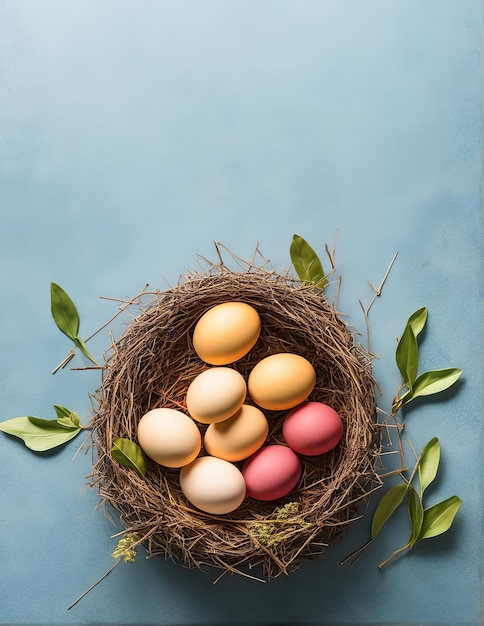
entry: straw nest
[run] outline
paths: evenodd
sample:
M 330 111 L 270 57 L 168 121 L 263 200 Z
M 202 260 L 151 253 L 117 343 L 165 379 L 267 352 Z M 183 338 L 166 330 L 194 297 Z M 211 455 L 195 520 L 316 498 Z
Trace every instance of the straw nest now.
M 244 271 L 231 271 L 222 262 L 205 271 L 184 276 L 176 287 L 153 293 L 149 304 L 131 303 L 137 310 L 126 330 L 107 352 L 100 389 L 96 393 L 96 407 L 92 422 L 92 431 L 97 457 L 93 470 L 93 482 L 98 488 L 102 501 L 113 506 L 119 513 L 126 531 L 137 533 L 149 556 L 161 555 L 185 567 L 214 568 L 251 576 L 258 570 L 265 580 L 294 571 L 303 560 L 318 556 L 339 537 L 362 512 L 370 493 L 379 482 L 376 467 L 380 449 L 379 430 L 375 421 L 375 387 L 369 354 L 355 339 L 354 333 L 320 291 L 302 285 L 292 277 L 249 265 Z M 316 385 L 309 399 L 327 403 L 339 413 L 344 423 L 343 440 L 330 452 L 317 457 L 303 457 L 303 474 L 297 489 L 280 501 L 262 502 L 246 498 L 240 507 L 231 514 L 216 516 L 204 513 L 191 506 L 180 489 L 178 470 L 164 468 L 148 460 L 147 474 L 144 480 L 132 470 L 113 461 L 110 452 L 114 438 L 123 437 L 136 441 L 137 422 L 151 408 L 164 407 L 186 410 L 185 394 L 192 379 L 207 367 L 196 355 L 191 342 L 194 326 L 203 313 L 213 305 L 232 300 L 243 301 L 255 307 L 260 314 L 262 327 L 260 338 L 248 355 L 231 365 L 245 377 L 259 360 L 275 352 L 292 352 L 305 357 L 313 364 L 317 376 Z M 285 412 L 265 411 L 270 427 L 267 443 L 283 443 L 282 423 Z

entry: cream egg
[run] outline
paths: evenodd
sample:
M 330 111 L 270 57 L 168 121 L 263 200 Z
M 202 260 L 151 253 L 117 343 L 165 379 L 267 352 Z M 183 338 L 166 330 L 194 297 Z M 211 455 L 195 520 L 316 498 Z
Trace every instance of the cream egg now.
M 269 430 L 269 424 L 263 412 L 255 406 L 244 404 L 235 415 L 219 423 L 212 424 L 207 428 L 204 438 L 204 447 L 208 454 L 233 462 L 239 461 L 248 457 L 258 450 L 265 443 Z
M 277 444 L 273 444 L 261 448 L 243 464 L 242 473 L 246 484 L 247 496 L 262 501 L 272 501 L 283 497 L 290 493 L 297 485 L 302 473 L 302 464 L 298 455 L 289 447 Z
M 253 401 L 262 408 L 273 410 L 286 410 L 296 406 L 308 398 L 315 385 L 316 379 L 316 374 L 313 366 L 307 359 L 299 355 L 291 353 L 276 353 L 263 359 L 256 364 L 250 373 L 248 380 L 248 392 Z
M 261 328 L 261 319 L 256 309 L 250 305 L 243 302 L 225 302 L 211 307 L 198 321 L 193 332 L 193 346 L 199 357 L 204 361 L 212 365 L 226 365 L 234 362 L 246 355 L 258 340 Z
M 193 461 L 199 453 L 201 448 L 201 433 L 195 422 L 187 415 L 175 409 L 167 408 L 156 408 L 149 411 L 142 416 L 137 427 L 137 435 L 139 444 L 148 457 L 160 465 L 171 468 L 179 468 Z
M 180 486 L 185 496 L 192 505 L 205 512 L 217 515 L 227 514 L 238 508 L 244 500 L 246 493 L 246 485 L 241 472 L 235 465 L 223 459 L 210 456 L 202 456 L 180 470 Z
M 326 453 L 335 448 L 342 438 L 344 427 L 341 417 L 332 407 L 320 402 L 306 402 L 297 407 L 287 414 L 283 423 L 283 435 L 286 442 L 294 451 L 304 455 L 314 456 Z
M 247 388 L 245 380 L 241 374 L 232 368 L 224 367 L 213 367 L 204 371 L 194 378 L 187 389 L 186 400 L 187 409 L 191 417 L 201 423 L 208 424 L 220 422 L 235 414 L 241 407 L 246 398 Z

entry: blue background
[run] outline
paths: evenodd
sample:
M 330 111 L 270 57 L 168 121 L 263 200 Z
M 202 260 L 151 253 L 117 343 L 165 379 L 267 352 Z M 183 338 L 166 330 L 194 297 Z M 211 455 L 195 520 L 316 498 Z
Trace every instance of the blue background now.
M 83 487 L 91 466 L 91 453 L 76 455 L 80 438 L 50 456 L 31 453 L 19 440 L 0 434 L 0 623 L 5 624 L 127 623 L 132 624 L 479 624 L 481 611 L 482 515 L 482 333 L 481 96 L 483 3 L 478 0 L 284 0 L 70 1 L 1 0 L 0 11 L 0 419 L 30 414 L 53 419 L 53 403 L 76 409 L 85 423 L 90 415 L 89 395 L 100 384 L 97 371 L 50 373 L 71 348 L 50 317 L 49 283 L 54 280 L 66 289 L 79 307 L 83 337 L 97 330 L 116 310 L 116 303 L 102 298 L 134 296 L 145 284 L 162 289 L 198 263 L 198 254 L 216 260 L 214 239 L 245 259 L 252 256 L 256 243 L 278 271 L 290 266 L 289 247 L 294 232 L 304 236 L 323 257 L 325 242 L 332 246 L 337 231 L 336 270 L 343 277 L 339 307 L 356 329 L 366 330 L 359 300 L 368 305 L 373 294 L 367 280 L 378 285 L 396 251 L 399 256 L 370 315 L 375 374 L 383 389 L 378 405 L 388 412 L 400 378 L 394 362 L 395 341 L 412 311 L 427 305 L 430 317 L 421 348 L 421 370 L 452 366 L 464 369 L 463 382 L 442 397 L 420 403 L 406 413 L 406 436 L 418 450 L 435 435 L 442 445 L 442 467 L 428 497 L 433 503 L 456 493 L 464 502 L 450 532 L 421 544 L 381 572 L 376 565 L 406 540 L 407 524 L 404 513 L 390 524 L 354 568 L 342 568 L 339 561 L 367 539 L 370 521 L 366 516 L 320 561 L 304 563 L 295 574 L 265 584 L 227 575 L 214 586 L 215 575 L 185 569 L 140 553 L 134 565 L 122 565 L 70 612 L 66 607 L 111 566 L 117 530 L 96 508 L 97 493 Z M 91 352 L 100 355 L 110 341 L 106 330 L 89 343 Z M 86 365 L 79 357 L 72 366 Z

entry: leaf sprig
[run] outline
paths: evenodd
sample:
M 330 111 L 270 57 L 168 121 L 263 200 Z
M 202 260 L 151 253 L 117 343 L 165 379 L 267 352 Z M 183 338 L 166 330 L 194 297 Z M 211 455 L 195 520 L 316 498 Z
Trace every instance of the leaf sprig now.
M 407 507 L 410 526 L 410 533 L 406 544 L 401 547 L 378 565 L 381 569 L 394 558 L 406 550 L 413 548 L 420 541 L 443 534 L 450 528 L 462 502 L 460 498 L 454 495 L 427 508 L 424 505 L 424 492 L 436 477 L 440 460 L 440 444 L 438 438 L 434 437 L 426 444 L 417 460 L 409 480 L 391 487 L 383 496 L 374 512 L 371 530 L 371 541 L 373 541 L 386 523 L 407 498 Z M 417 474 L 419 478 L 418 487 L 414 485 Z
M 449 388 L 458 380 L 462 373 L 461 369 L 454 367 L 427 371 L 418 375 L 419 356 L 418 337 L 425 326 L 428 314 L 427 309 L 423 307 L 414 312 L 409 318 L 397 346 L 395 356 L 397 365 L 402 378 L 402 384 L 392 403 L 392 414 L 394 415 L 410 402 L 418 397 L 433 395 Z
M 57 416 L 57 419 L 45 419 L 32 416 L 25 416 L 13 418 L 0 423 L 0 430 L 7 434 L 15 436 L 23 440 L 26 446 L 30 449 L 37 452 L 43 452 L 54 448 L 64 444 L 76 437 L 82 429 L 87 428 L 81 424 L 77 413 L 60 405 L 53 405 Z
M 74 344 L 75 348 L 79 348 L 84 355 L 95 365 L 99 367 L 99 365 L 89 352 L 83 339 L 79 336 L 80 322 L 80 317 L 76 306 L 71 298 L 64 289 L 52 281 L 50 290 L 51 298 L 51 314 L 57 326 Z M 70 360 L 69 356 L 66 361 Z

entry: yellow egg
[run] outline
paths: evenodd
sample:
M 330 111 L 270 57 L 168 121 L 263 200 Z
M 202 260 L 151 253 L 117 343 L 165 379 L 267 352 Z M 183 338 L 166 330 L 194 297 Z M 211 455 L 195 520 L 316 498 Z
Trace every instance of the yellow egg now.
M 261 327 L 260 316 L 254 307 L 242 302 L 226 302 L 212 307 L 200 318 L 195 327 L 193 335 L 193 342 L 194 348 L 200 358 L 207 363 L 214 365 L 224 365 L 235 362 L 249 352 L 259 338 Z
M 234 465 L 226 460 L 210 456 L 202 456 L 180 470 L 180 486 L 185 496 L 191 504 L 203 511 L 216 515 L 229 513 L 239 507 L 245 498 L 246 490 L 245 481 L 240 470 Z
M 314 388 L 316 380 L 316 374 L 314 368 L 310 362 L 302 356 L 290 353 L 278 353 L 260 360 L 252 370 L 248 379 L 248 387 L 249 395 L 256 404 L 263 408 L 271 410 L 285 410 L 293 407 L 306 400 Z
M 235 414 L 241 407 L 246 397 L 247 389 L 246 383 L 242 375 L 232 368 L 224 367 L 213 367 L 204 371 L 194 378 L 187 391 L 186 398 L 187 409 L 192 418 L 200 422 L 206 424 L 221 422 Z
M 269 429 L 268 421 L 262 411 L 256 407 L 244 404 L 236 414 L 222 422 L 210 425 L 206 431 L 204 438 L 204 446 L 208 454 L 233 462 L 247 458 L 259 449 L 266 440 Z
M 157 408 L 149 411 L 143 415 L 138 424 L 137 433 L 139 445 L 150 458 L 161 465 L 172 468 L 179 468 L 193 461 L 201 450 L 201 434 L 197 425 L 190 417 L 178 410 L 167 408 Z

